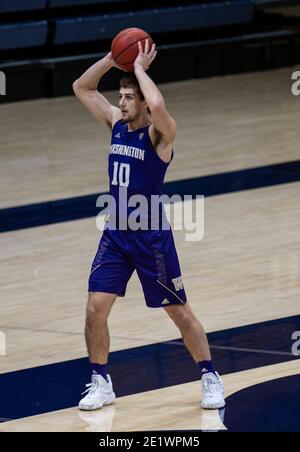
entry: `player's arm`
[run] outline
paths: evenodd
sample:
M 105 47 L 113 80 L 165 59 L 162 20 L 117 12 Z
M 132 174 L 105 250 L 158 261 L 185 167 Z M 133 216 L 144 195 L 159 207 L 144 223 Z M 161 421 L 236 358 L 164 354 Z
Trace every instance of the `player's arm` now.
M 94 116 L 97 120 L 111 128 L 112 128 L 117 121 L 121 118 L 121 112 L 119 108 L 113 106 L 109 102 L 98 90 L 98 86 L 103 75 L 113 67 L 118 67 L 115 63 L 110 52 L 109 54 L 89 68 L 82 76 L 73 83 L 73 90 L 76 96 L 81 102 Z
M 139 45 L 139 55 L 136 60 L 134 66 L 135 70 L 135 74 L 139 82 L 139 84 L 151 113 L 153 126 L 158 136 L 166 145 L 173 144 L 176 133 L 176 123 L 168 111 L 163 97 L 156 85 L 147 74 L 146 71 L 154 60 L 157 54 L 154 43 L 150 50 L 148 39 L 145 46 L 145 50 L 144 51 L 140 42 Z M 172 149 L 170 149 L 170 156 L 172 152 Z

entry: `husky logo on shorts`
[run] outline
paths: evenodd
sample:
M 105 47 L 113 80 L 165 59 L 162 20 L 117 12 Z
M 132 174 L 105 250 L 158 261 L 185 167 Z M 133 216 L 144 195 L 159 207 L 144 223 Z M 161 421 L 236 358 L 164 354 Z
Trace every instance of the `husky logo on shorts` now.
M 176 292 L 177 292 L 183 289 L 183 281 L 181 276 L 179 277 L 172 280 L 172 281 L 174 285 Z

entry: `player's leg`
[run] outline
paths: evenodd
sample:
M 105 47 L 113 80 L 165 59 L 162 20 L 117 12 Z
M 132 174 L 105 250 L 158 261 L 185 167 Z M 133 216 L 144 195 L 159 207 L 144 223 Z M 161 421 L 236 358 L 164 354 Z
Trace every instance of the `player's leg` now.
M 187 301 L 185 292 L 177 253 L 173 237 L 172 231 L 159 230 L 161 231 L 150 231 L 139 236 L 137 244 L 142 252 L 136 254 L 135 264 L 139 278 L 142 284 L 147 306 L 154 308 L 158 308 L 163 307 L 178 327 L 182 334 L 185 344 L 199 366 L 203 389 L 203 398 L 202 407 L 210 409 L 220 408 L 225 406 L 223 390 L 223 385 L 217 372 L 215 372 L 212 362 L 207 338 L 202 326 L 193 313 Z
M 105 405 L 113 403 L 116 397 L 113 391 L 112 382 L 107 370 L 110 341 L 108 326 L 107 322 L 109 314 L 113 304 L 117 297 L 117 294 L 104 293 L 98 292 L 90 292 L 86 312 L 86 318 L 85 333 L 86 341 L 92 372 L 91 384 L 86 386 L 88 387 L 85 397 L 79 402 L 79 409 L 89 411 L 95 410 L 101 408 Z
M 113 294 L 97 292 L 90 292 L 86 310 L 86 317 L 85 336 L 90 362 L 103 366 L 107 364 L 110 345 L 110 339 L 107 321 L 112 306 L 117 297 L 117 294 Z M 106 378 L 105 369 L 102 376 Z
M 206 334 L 201 324 L 192 311 L 188 303 L 180 305 L 171 305 L 164 308 L 167 313 L 181 332 L 185 344 L 187 348 L 196 362 L 211 361 L 211 355 Z
M 192 311 L 188 303 L 180 305 L 170 305 L 164 308 L 167 313 L 181 332 L 185 345 L 200 368 L 202 379 L 202 408 L 207 409 L 219 409 L 225 407 L 224 392 L 224 387 L 221 379 L 219 375 L 215 370 L 212 361 L 208 342 L 206 334 L 202 326 Z
M 134 269 L 129 263 L 117 244 L 118 239 L 117 232 L 113 237 L 109 231 L 105 231 L 103 235 L 96 255 L 93 263 L 89 280 L 89 298 L 87 306 L 85 335 L 91 365 L 92 375 L 92 383 L 88 386 L 87 395 L 79 402 L 79 408 L 83 410 L 95 410 L 112 403 L 115 399 L 115 395 L 113 391 L 112 384 L 107 368 L 110 342 L 108 326 L 107 322 L 110 311 L 114 302 L 118 296 L 124 296 L 126 291 L 126 287 Z
M 119 245 L 120 236 L 118 231 L 113 231 L 105 230 L 101 239 L 100 244 L 92 265 L 89 281 L 89 296 L 86 314 L 86 325 L 85 332 L 88 351 L 91 362 L 104 366 L 107 362 L 109 351 L 109 334 L 107 322 L 108 317 L 113 304 L 118 296 L 124 297 L 125 295 L 127 284 L 134 270 L 133 266 L 129 263 L 122 249 L 122 241 Z M 103 372 L 99 369 L 100 374 L 105 378 L 105 368 Z M 98 373 L 96 368 L 93 368 L 94 373 Z

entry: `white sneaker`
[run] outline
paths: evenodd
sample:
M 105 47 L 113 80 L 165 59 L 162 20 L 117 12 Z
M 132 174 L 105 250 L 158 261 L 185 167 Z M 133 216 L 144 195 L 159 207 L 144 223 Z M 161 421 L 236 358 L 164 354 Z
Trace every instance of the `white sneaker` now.
M 203 409 L 209 409 L 211 410 L 225 408 L 224 391 L 224 386 L 222 381 L 219 375 L 215 375 L 214 373 L 207 373 L 202 376 L 202 391 L 203 399 L 201 405 Z
M 113 391 L 112 382 L 110 377 L 108 374 L 108 382 L 100 375 L 92 375 L 92 383 L 86 385 L 87 389 L 82 395 L 88 393 L 79 403 L 78 408 L 85 411 L 91 411 L 96 410 L 101 408 L 105 405 L 110 405 L 115 401 L 116 397 Z

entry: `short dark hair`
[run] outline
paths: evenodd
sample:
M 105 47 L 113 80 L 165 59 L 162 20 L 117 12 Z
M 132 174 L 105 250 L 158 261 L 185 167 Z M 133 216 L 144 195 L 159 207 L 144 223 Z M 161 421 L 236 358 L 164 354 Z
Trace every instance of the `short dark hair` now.
M 145 99 L 140 87 L 139 83 L 134 73 L 127 73 L 120 81 L 120 87 L 123 88 L 131 88 L 135 89 L 138 95 L 143 102 Z

